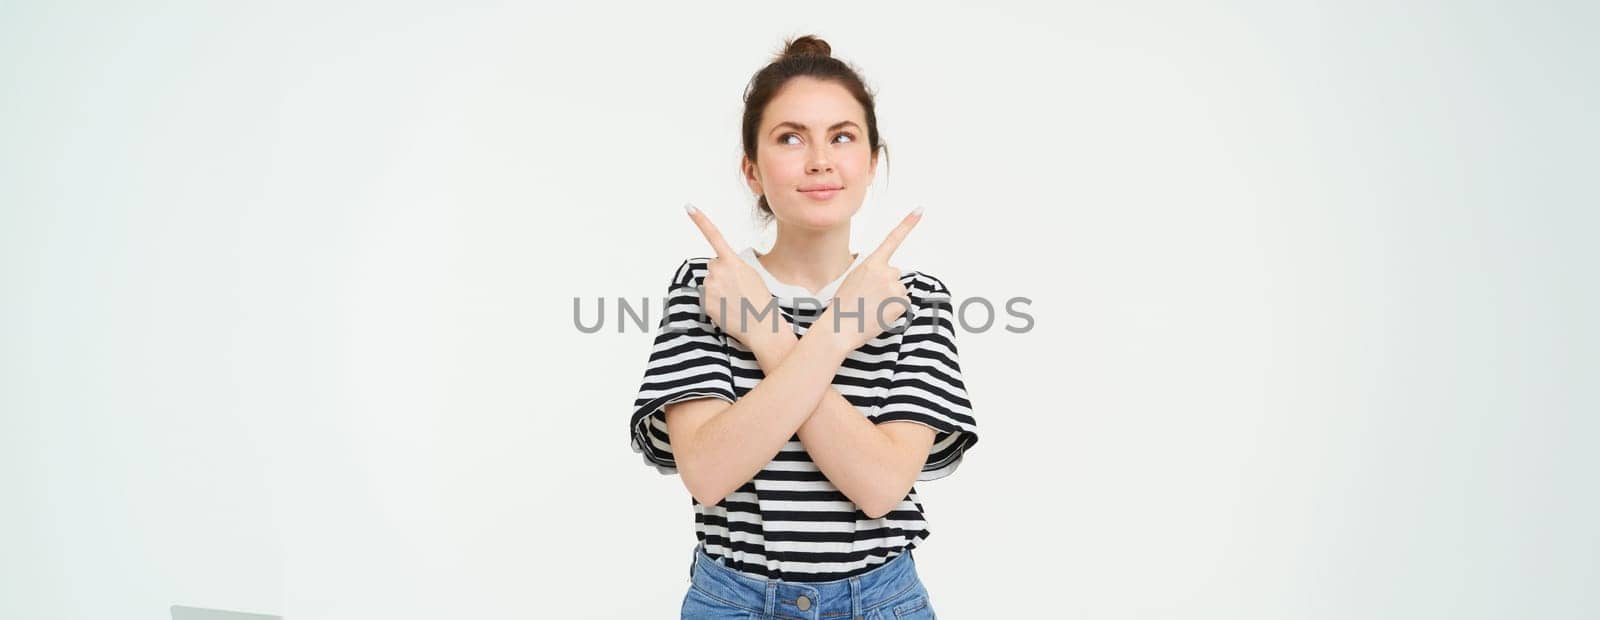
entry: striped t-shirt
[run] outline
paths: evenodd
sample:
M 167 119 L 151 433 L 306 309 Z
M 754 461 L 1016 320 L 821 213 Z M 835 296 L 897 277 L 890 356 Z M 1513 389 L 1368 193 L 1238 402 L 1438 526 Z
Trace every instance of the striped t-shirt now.
M 692 497 L 696 537 L 711 557 L 723 559 L 732 568 L 757 577 L 799 582 L 835 580 L 863 573 L 915 547 L 930 534 L 915 486 L 892 511 L 877 519 L 869 518 L 822 474 L 795 434 L 762 470 L 719 503 L 708 507 Z M 846 356 L 831 385 L 872 422 L 911 421 L 935 428 L 936 438 L 917 481 L 933 480 L 951 474 L 978 437 L 958 361 L 949 291 L 939 279 L 919 271 L 901 272 L 912 306 L 887 330 Z M 629 422 L 631 448 L 663 474 L 677 473 L 662 407 L 669 403 L 708 397 L 732 402 L 752 390 L 764 376 L 752 351 L 714 325 L 699 307 L 708 258 L 690 258 L 679 266 L 670 282 L 664 310 Z M 844 275 L 816 293 L 774 279 L 749 247 L 739 254 L 760 273 L 784 317 L 802 336 L 843 281 Z M 852 269 L 864 259 L 857 253 Z M 858 321 L 849 314 L 840 321 Z M 874 321 L 869 308 L 865 320 Z

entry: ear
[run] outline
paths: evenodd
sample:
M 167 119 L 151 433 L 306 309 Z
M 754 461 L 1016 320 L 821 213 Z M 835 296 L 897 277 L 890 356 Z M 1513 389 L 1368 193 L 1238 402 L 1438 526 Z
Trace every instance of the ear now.
M 751 192 L 755 195 L 759 195 L 764 192 L 759 175 L 759 171 L 755 164 L 746 156 L 741 155 L 741 173 L 743 178 Z

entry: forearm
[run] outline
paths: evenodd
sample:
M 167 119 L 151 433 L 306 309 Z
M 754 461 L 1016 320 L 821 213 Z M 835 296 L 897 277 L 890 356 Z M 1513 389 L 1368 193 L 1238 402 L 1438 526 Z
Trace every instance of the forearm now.
M 765 356 L 772 365 L 770 373 L 750 391 L 699 427 L 691 438 L 693 459 L 686 464 L 702 489 L 719 500 L 752 478 L 770 461 L 815 409 L 830 386 L 835 371 L 846 353 L 832 341 L 824 337 L 794 339 L 791 331 L 787 341 L 774 337 L 759 344 L 758 361 Z M 773 357 L 778 355 L 784 360 L 780 365 Z
M 829 383 L 818 404 L 796 431 L 812 460 L 835 486 L 870 516 L 877 517 L 891 509 L 908 493 L 915 481 L 885 474 L 906 470 L 896 462 L 901 457 L 893 438 L 882 431 L 832 386 L 830 375 Z M 797 341 L 790 330 L 781 330 L 787 338 L 774 339 L 762 349 L 752 349 L 764 374 L 789 363 L 785 356 Z M 839 363 L 830 368 L 836 374 Z
M 830 386 L 818 407 L 798 430 L 800 440 L 813 460 L 833 484 L 870 517 L 877 518 L 892 509 L 909 491 L 915 478 L 902 478 L 898 473 L 906 470 L 899 461 L 901 453 L 893 437 L 885 433 L 836 390 Z

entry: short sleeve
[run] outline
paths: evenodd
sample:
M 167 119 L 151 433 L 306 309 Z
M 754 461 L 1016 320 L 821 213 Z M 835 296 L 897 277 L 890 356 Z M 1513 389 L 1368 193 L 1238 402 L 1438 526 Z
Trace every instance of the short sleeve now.
M 717 398 L 731 403 L 735 400 L 731 361 L 722 332 L 701 311 L 700 285 L 705 273 L 707 258 L 685 260 L 677 270 L 670 285 L 629 423 L 630 442 L 633 450 L 642 455 L 645 463 L 653 466 L 662 474 L 677 473 L 666 425 L 664 405 L 699 398 Z
M 978 442 L 978 433 L 962 375 L 954 335 L 954 316 L 949 292 L 939 279 L 912 271 L 907 287 L 912 303 L 912 318 L 903 332 L 897 360 L 886 399 L 873 418 L 874 423 L 893 421 L 911 421 L 933 428 L 936 432 L 934 442 L 917 481 L 926 481 L 941 478 L 954 472 L 962 460 L 965 452 Z

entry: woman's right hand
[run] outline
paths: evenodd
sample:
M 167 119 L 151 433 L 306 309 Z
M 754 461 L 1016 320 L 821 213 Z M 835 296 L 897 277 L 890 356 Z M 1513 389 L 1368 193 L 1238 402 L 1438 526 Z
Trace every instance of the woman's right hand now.
M 857 349 L 890 328 L 911 307 L 908 292 L 900 280 L 901 270 L 889 264 L 889 259 L 921 219 L 923 209 L 919 208 L 907 215 L 897 227 L 893 229 L 879 247 L 851 271 L 841 283 L 833 300 L 828 300 L 828 308 L 812 323 L 814 332 L 820 327 L 837 340 L 844 353 Z
M 706 214 L 688 204 L 689 215 L 715 251 L 715 256 L 708 261 L 707 274 L 702 283 L 701 303 L 704 311 L 715 325 L 753 351 L 761 349 L 772 336 L 793 336 L 793 329 L 781 315 L 770 291 L 758 272 L 740 257 L 727 243 Z M 752 310 L 742 311 L 746 302 Z

